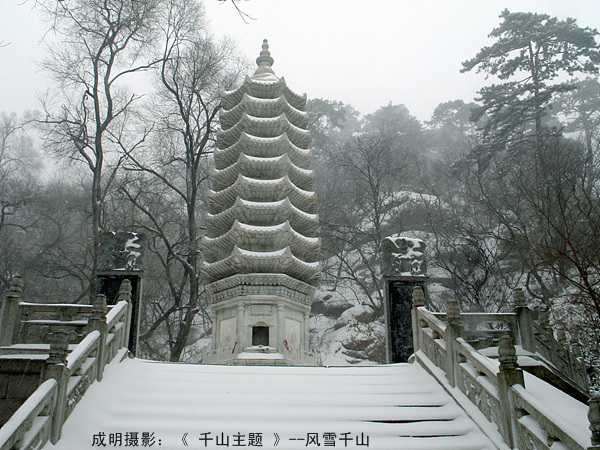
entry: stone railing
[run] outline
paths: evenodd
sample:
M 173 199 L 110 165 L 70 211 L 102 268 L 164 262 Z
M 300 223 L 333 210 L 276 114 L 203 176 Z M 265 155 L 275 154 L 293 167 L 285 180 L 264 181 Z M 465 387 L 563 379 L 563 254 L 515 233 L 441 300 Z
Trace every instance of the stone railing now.
M 577 386 L 586 391 L 589 389 L 589 382 L 585 366 L 580 357 L 580 352 L 578 346 L 569 346 L 564 335 L 564 330 L 558 327 L 557 334 L 557 338 L 555 338 L 553 333 L 549 326 L 545 326 L 541 324 L 534 323 L 534 332 L 535 352 L 539 354 L 552 365 L 557 368 L 559 372 Z
M 420 287 L 416 287 L 413 296 L 412 318 L 415 359 L 435 376 L 459 402 L 457 390 L 472 403 L 489 423 L 497 425 L 500 438 L 511 448 L 534 449 L 568 448 L 573 450 L 600 449 L 600 414 L 598 410 L 598 397 L 589 401 L 592 439 L 568 428 L 548 408 L 544 408 L 526 389 L 522 370 L 518 366 L 512 334 L 505 332 L 500 338 L 497 362 L 485 357 L 469 344 L 461 334 L 463 317 L 456 301 L 449 301 L 446 315 L 433 314 L 423 306 L 423 292 Z M 509 319 L 509 323 L 515 323 L 514 319 Z
M 126 356 L 129 335 L 131 286 L 128 280 L 124 280 L 119 293 L 119 301 L 113 307 L 107 307 L 104 295 L 97 296 L 91 309 L 87 323 L 87 335 L 75 346 L 69 344 L 68 340 L 69 319 L 65 320 L 66 329 L 58 329 L 49 335 L 49 345 L 39 347 L 38 351 L 48 354 L 43 372 L 44 381 L 0 429 L 0 450 L 27 449 L 41 448 L 49 439 L 54 444 L 60 439 L 62 426 L 91 384 L 102 379 L 105 365 L 119 355 Z M 57 312 L 49 309 L 53 305 L 43 305 L 44 311 Z M 57 305 L 57 310 L 64 309 L 64 305 Z M 30 304 L 26 304 L 26 308 L 32 308 Z
M 580 352 L 576 345 L 569 346 L 563 329 L 558 328 L 556 338 L 549 325 L 547 318 L 543 314 L 539 324 L 532 320 L 532 311 L 526 305 L 525 298 L 522 290 L 519 288 L 514 291 L 514 312 L 502 313 L 468 313 L 458 312 L 460 316 L 461 337 L 478 350 L 487 347 L 498 346 L 500 338 L 506 334 L 511 334 L 514 344 L 520 346 L 534 358 L 554 368 L 558 374 L 582 393 L 586 393 L 589 389 L 589 382 L 585 365 L 579 356 Z M 436 313 L 434 315 L 443 321 L 446 321 L 446 313 Z
M 18 276 L 13 279 L 9 293 L 5 299 L 0 312 L 0 346 L 7 346 L 19 343 L 24 344 L 35 344 L 48 343 L 50 334 L 60 329 L 68 332 L 68 343 L 78 343 L 88 331 L 88 319 L 92 315 L 93 305 L 65 304 L 43 304 L 26 302 L 22 301 L 22 279 Z
M 0 449 L 33 449 L 41 448 L 46 441 L 50 440 L 52 432 L 52 425 L 57 394 L 57 382 L 53 378 L 44 382 L 25 402 L 7 423 L 0 428 Z

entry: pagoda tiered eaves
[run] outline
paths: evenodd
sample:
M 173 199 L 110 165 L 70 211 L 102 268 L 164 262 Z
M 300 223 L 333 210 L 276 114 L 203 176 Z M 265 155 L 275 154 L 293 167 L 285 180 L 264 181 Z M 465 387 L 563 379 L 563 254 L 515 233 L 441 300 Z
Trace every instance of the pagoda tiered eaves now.
M 320 276 L 320 262 L 307 263 L 294 256 L 289 247 L 280 250 L 267 252 L 255 252 L 242 249 L 235 246 L 231 254 L 227 257 L 214 263 L 210 263 L 204 262 L 204 271 L 206 280 L 210 283 L 233 275 L 253 273 L 259 276 L 262 274 L 285 274 L 302 281 L 310 285 L 316 286 Z
M 259 118 L 250 116 L 246 113 L 243 113 L 239 121 L 233 126 L 225 130 L 217 130 L 217 145 L 222 149 L 230 146 L 238 141 L 242 132 L 249 134 L 256 137 L 269 138 L 281 136 L 284 132 L 287 134 L 289 139 L 293 144 L 302 149 L 308 149 L 310 142 L 310 134 L 308 130 L 297 127 L 283 114 L 274 117 L 266 118 Z
M 312 149 L 304 149 L 299 147 L 293 143 L 285 132 L 276 137 L 264 138 L 250 135 L 244 131 L 240 135 L 237 142 L 227 147 L 215 149 L 215 167 L 220 170 L 226 168 L 237 161 L 241 153 L 251 156 L 260 157 L 275 157 L 287 154 L 293 164 L 301 168 L 307 169 L 310 165 L 312 159 L 313 153 Z
M 236 219 L 243 223 L 256 226 L 267 226 L 273 224 L 279 224 L 288 221 L 294 230 L 302 230 L 303 235 L 309 237 L 316 237 L 318 229 L 318 215 L 305 213 L 292 205 L 288 198 L 280 201 L 270 202 L 256 202 L 243 200 L 238 197 L 233 206 L 218 214 L 207 214 L 207 236 L 212 238 L 217 237 L 227 232 L 233 225 Z
M 306 112 L 298 110 L 291 105 L 283 95 L 274 99 L 266 99 L 251 97 L 245 92 L 241 100 L 234 108 L 227 110 L 222 110 L 220 114 L 220 125 L 223 130 L 229 129 L 240 121 L 244 113 L 252 117 L 261 118 L 269 118 L 273 117 L 273 111 L 278 116 L 284 114 L 292 124 L 299 128 L 307 129 L 308 123 L 308 116 Z
M 313 170 L 309 169 L 313 151 L 309 149 L 310 134 L 307 128 L 306 97 L 294 93 L 287 87 L 283 78 L 276 77 L 271 69 L 272 60 L 265 42 L 261 55 L 257 61 L 259 67 L 253 77 L 247 77 L 240 88 L 223 94 L 220 118 L 221 129 L 217 131 L 217 148 L 214 155 L 215 167 L 211 173 L 211 188 L 208 193 L 207 235 L 203 240 L 204 263 L 203 270 L 209 296 L 219 280 L 242 274 L 254 274 L 259 278 L 267 275 L 282 274 L 312 286 L 318 282 L 320 271 L 319 255 L 320 241 L 316 236 L 318 228 Z
M 248 155 L 244 153 L 240 153 L 237 161 L 225 169 L 221 170 L 215 169 L 211 172 L 213 186 L 215 190 L 222 190 L 227 188 L 234 184 L 240 174 L 246 177 L 253 178 L 260 178 L 274 180 L 287 175 L 292 183 L 299 188 L 303 190 L 313 190 L 314 176 L 312 171 L 307 169 L 302 169 L 292 163 L 287 154 L 271 158 L 269 157 L 261 158 Z
M 241 87 L 236 90 L 222 93 L 222 105 L 225 110 L 229 110 L 233 108 L 242 101 L 243 95 L 246 93 L 253 97 L 261 99 L 269 99 L 278 98 L 283 95 L 290 105 L 299 110 L 304 110 L 306 103 L 306 94 L 298 95 L 287 87 L 284 77 L 281 77 L 275 81 L 261 79 L 247 76 Z
M 281 178 L 272 180 L 264 180 L 247 177 L 239 174 L 234 184 L 220 191 L 208 190 L 208 210 L 210 214 L 215 214 L 233 206 L 238 197 L 247 200 L 265 202 L 282 200 L 288 198 L 295 207 L 307 213 L 316 213 L 316 193 L 313 191 L 306 191 L 299 188 L 293 183 L 292 183 L 287 175 Z
M 205 261 L 211 263 L 225 258 L 230 255 L 236 245 L 246 250 L 259 252 L 263 250 L 264 242 L 269 242 L 271 248 L 283 249 L 289 247 L 293 255 L 305 262 L 317 262 L 319 254 L 319 240 L 315 237 L 307 237 L 295 231 L 288 221 L 280 225 L 268 226 L 254 226 L 241 223 L 235 219 L 233 226 L 224 234 L 216 238 L 205 237 L 203 243 L 206 249 L 204 253 Z

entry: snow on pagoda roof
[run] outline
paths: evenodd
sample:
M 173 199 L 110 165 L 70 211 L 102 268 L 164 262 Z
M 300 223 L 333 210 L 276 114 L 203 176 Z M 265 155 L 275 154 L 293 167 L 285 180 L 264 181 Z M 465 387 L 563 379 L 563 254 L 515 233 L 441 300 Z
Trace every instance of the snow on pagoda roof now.
M 318 214 L 313 214 L 307 213 L 295 207 L 288 198 L 279 201 L 263 202 L 249 201 L 237 197 L 233 206 L 220 213 L 216 214 L 207 213 L 207 235 L 211 237 L 215 237 L 228 231 L 232 226 L 236 219 L 243 223 L 260 226 L 282 223 L 288 220 L 294 229 L 300 231 L 303 235 L 312 237 L 316 236 L 318 225 Z
M 235 220 L 233 226 L 224 234 L 215 238 L 204 236 L 202 240 L 204 249 L 203 253 L 207 262 L 213 263 L 230 255 L 235 245 L 239 245 L 240 249 L 255 251 L 261 251 L 265 241 L 269 243 L 271 248 L 281 248 L 289 247 L 294 255 L 305 262 L 315 262 L 318 258 L 320 247 L 320 238 L 307 237 L 293 229 L 289 221 L 273 226 L 256 226 L 244 224 Z
M 234 205 L 235 202 L 238 197 L 248 200 L 257 201 L 273 201 L 282 200 L 287 197 L 293 205 L 303 211 L 310 213 L 316 213 L 316 193 L 313 191 L 306 191 L 299 188 L 291 182 L 287 175 L 281 178 L 272 180 L 265 180 L 250 178 L 239 174 L 234 184 L 227 188 L 220 191 L 208 190 L 208 200 L 209 212 L 213 214 L 223 211 Z
M 249 156 L 262 157 L 273 157 L 280 156 L 287 154 L 291 161 L 298 167 L 308 170 L 313 154 L 313 150 L 301 148 L 293 143 L 286 132 L 276 137 L 259 137 L 250 135 L 244 131 L 240 135 L 237 142 L 230 146 L 215 149 L 215 164 L 217 169 L 223 169 L 234 163 L 238 159 L 240 154 L 243 153 Z
M 214 263 L 209 263 L 204 261 L 202 270 L 208 282 L 224 278 L 232 275 L 246 273 L 266 274 L 281 273 L 285 274 L 312 285 L 316 285 L 320 276 L 321 266 L 321 262 L 315 262 L 307 263 L 295 257 L 289 247 L 279 250 L 263 252 L 243 250 L 235 245 L 229 257 Z
M 240 120 L 233 126 L 227 129 L 221 129 L 217 130 L 217 137 L 220 148 L 228 147 L 237 142 L 243 132 L 256 137 L 269 138 L 277 137 L 285 133 L 287 134 L 289 139 L 297 146 L 307 150 L 310 142 L 310 132 L 293 124 L 284 113 L 276 117 L 263 118 L 253 117 L 244 112 L 241 116 Z
M 303 169 L 293 164 L 288 155 L 284 154 L 280 156 L 263 158 L 259 157 L 249 156 L 244 153 L 240 153 L 240 155 L 235 163 L 226 168 L 221 170 L 212 168 L 211 173 L 211 178 L 213 190 L 218 191 L 222 190 L 234 184 L 239 174 L 251 178 L 276 179 L 281 178 L 287 174 L 292 182 L 300 189 L 312 192 L 313 188 L 314 175 L 312 170 L 308 169 Z
M 277 98 L 283 95 L 286 99 L 294 108 L 302 111 L 305 110 L 307 98 L 306 94 L 300 95 L 294 92 L 287 87 L 284 77 L 280 77 L 279 79 L 252 77 L 247 76 L 243 84 L 237 89 L 233 91 L 226 91 L 222 93 L 222 105 L 225 110 L 231 109 L 237 105 L 243 97 L 243 93 L 247 93 L 253 97 L 262 98 Z
M 223 94 L 223 109 L 220 114 L 221 127 L 217 131 L 217 149 L 214 154 L 215 166 L 210 175 L 212 189 L 208 190 L 208 209 L 206 219 L 207 234 L 203 241 L 204 263 L 203 270 L 209 285 L 224 278 L 246 273 L 277 274 L 286 274 L 302 282 L 315 285 L 320 273 L 319 255 L 320 241 L 316 236 L 318 229 L 316 210 L 317 195 L 314 191 L 314 175 L 310 167 L 312 152 L 309 148 L 310 138 L 306 100 L 288 89 L 283 78 L 277 78 L 272 69 L 273 62 L 266 39 L 257 61 L 258 67 L 253 77 L 247 77 L 239 89 Z
M 227 129 L 236 124 L 244 113 L 257 118 L 263 118 L 276 117 L 284 113 L 292 123 L 298 127 L 305 128 L 308 126 L 308 112 L 297 109 L 289 103 L 283 94 L 278 97 L 273 99 L 265 99 L 251 96 L 247 93 L 244 93 L 241 101 L 234 107 L 228 110 L 222 109 L 220 113 L 220 124 L 222 129 Z

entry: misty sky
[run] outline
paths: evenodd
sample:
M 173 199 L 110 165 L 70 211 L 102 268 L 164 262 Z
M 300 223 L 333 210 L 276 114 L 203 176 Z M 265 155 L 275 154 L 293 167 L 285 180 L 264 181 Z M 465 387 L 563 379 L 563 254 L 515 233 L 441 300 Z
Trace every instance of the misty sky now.
M 412 114 L 423 120 L 428 120 L 438 103 L 456 99 L 471 101 L 485 80 L 485 74 L 459 73 L 461 62 L 473 57 L 482 46 L 490 43 L 486 35 L 500 22 L 498 16 L 502 10 L 541 12 L 564 19 L 568 17 L 575 17 L 580 25 L 600 29 L 600 1 L 596 0 L 359 0 L 245 0 L 239 3 L 241 9 L 255 19 L 244 22 L 229 1 L 205 0 L 206 10 L 216 36 L 227 34 L 237 41 L 241 53 L 251 61 L 257 57 L 264 37 L 269 40 L 276 75 L 285 76 L 289 87 L 299 93 L 306 92 L 309 98 L 319 97 L 351 104 L 365 115 L 391 102 L 405 104 Z M 43 58 L 43 46 L 39 43 L 44 30 L 30 1 L 23 5 L 23 0 L 0 0 L 0 41 L 11 44 L 0 49 L 0 111 L 19 112 L 38 107 L 37 96 L 49 87 L 46 78 L 33 61 Z

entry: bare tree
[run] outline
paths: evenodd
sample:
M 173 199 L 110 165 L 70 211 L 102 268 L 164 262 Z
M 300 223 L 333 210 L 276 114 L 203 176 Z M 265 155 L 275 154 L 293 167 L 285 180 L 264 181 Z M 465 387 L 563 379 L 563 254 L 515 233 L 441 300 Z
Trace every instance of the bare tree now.
M 117 170 L 123 160 L 123 151 L 130 153 L 145 140 L 147 132 L 132 133 L 131 121 L 135 118 L 133 107 L 141 95 L 129 92 L 125 83 L 127 78 L 150 68 L 157 62 L 147 58 L 147 50 L 152 41 L 160 1 L 106 0 L 37 0 L 36 4 L 43 12 L 49 24 L 48 55 L 43 65 L 57 83 L 56 95 L 44 100 L 46 145 L 55 152 L 68 160 L 82 162 L 91 176 L 92 261 L 89 288 L 90 296 L 96 292 L 96 280 L 98 252 L 104 225 L 104 204 Z
M 431 234 L 429 238 L 431 265 L 443 269 L 450 279 L 441 283 L 451 290 L 453 297 L 460 302 L 462 310 L 480 312 L 499 312 L 510 302 L 512 292 L 522 278 L 522 272 L 520 266 L 514 255 L 511 247 L 504 245 L 502 228 L 494 215 L 476 203 L 471 203 L 465 188 L 454 179 L 444 177 L 443 173 L 437 172 L 436 183 L 431 183 L 429 192 L 434 195 L 423 196 L 423 200 L 427 207 L 427 221 Z
M 28 118 L 19 118 L 14 114 L 9 114 L 2 113 L 0 117 L 0 259 L 3 263 L 0 267 L 0 294 L 7 288 L 14 271 L 22 269 L 21 256 L 19 250 L 20 237 L 33 225 L 24 212 L 28 203 L 34 198 L 37 190 L 36 173 L 39 166 L 39 160 L 36 156 L 32 141 L 24 130 L 28 122 Z
M 397 212 L 410 203 L 410 196 L 404 191 L 414 180 L 414 171 L 417 167 L 414 142 L 408 140 L 403 128 L 395 121 L 393 126 L 358 134 L 331 155 L 329 163 L 337 172 L 335 179 L 328 179 L 327 184 L 334 187 L 335 195 L 328 195 L 320 204 L 321 233 L 327 246 L 324 250 L 335 256 L 328 261 L 325 267 L 326 275 L 339 281 L 347 279 L 360 286 L 360 297 L 378 313 L 382 312 L 382 293 L 379 278 L 380 247 L 383 237 L 406 229 L 401 222 Z
M 530 211 L 530 215 L 537 227 L 536 233 L 530 236 L 531 246 L 544 270 L 557 278 L 564 287 L 571 307 L 577 309 L 584 320 L 580 325 L 589 335 L 600 333 L 600 238 L 600 193 L 599 189 L 600 173 L 597 166 L 589 167 L 588 148 L 579 142 L 555 138 L 547 140 L 536 153 L 535 163 L 531 167 L 515 169 L 515 176 L 510 179 Z
M 206 30 L 203 10 L 194 0 L 171 0 L 164 30 L 164 45 L 160 68 L 160 86 L 153 110 L 153 121 L 157 124 L 150 150 L 139 156 L 129 153 L 127 169 L 133 175 L 121 190 L 143 215 L 140 225 L 150 234 L 151 249 L 162 267 L 163 278 L 168 286 L 168 294 L 152 299 L 151 324 L 141 338 L 149 345 L 150 338 L 159 330 L 165 333 L 169 347 L 169 359 L 177 362 L 181 357 L 198 312 L 205 323 L 210 320 L 205 308 L 200 272 L 201 255 L 200 240 L 203 233 L 199 225 L 204 211 L 202 194 L 210 166 L 209 156 L 213 148 L 218 112 L 220 108 L 220 90 L 230 88 L 239 78 L 242 68 L 234 57 L 232 44 L 228 41 L 216 43 Z M 161 208 L 165 201 L 169 205 Z

